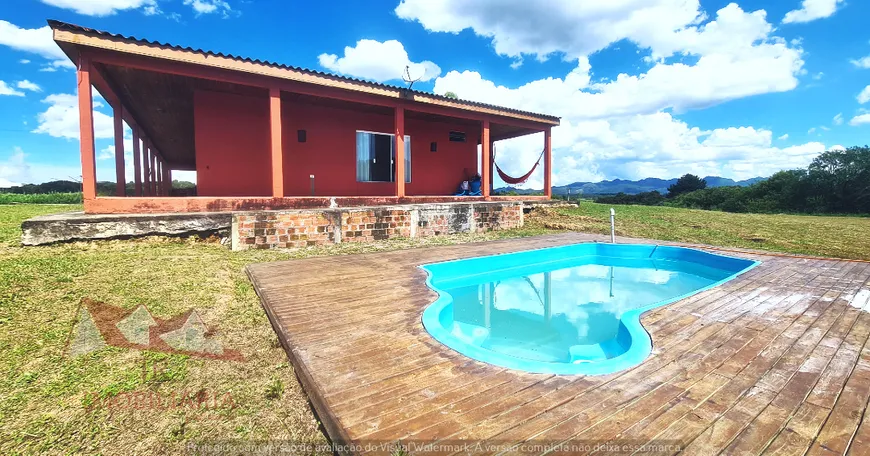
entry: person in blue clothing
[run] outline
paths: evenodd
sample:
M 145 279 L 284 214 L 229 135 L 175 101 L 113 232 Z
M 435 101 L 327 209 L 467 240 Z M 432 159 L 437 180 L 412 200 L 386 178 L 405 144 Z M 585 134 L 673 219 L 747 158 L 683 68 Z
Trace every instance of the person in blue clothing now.
M 461 182 L 458 188 L 457 193 L 453 196 L 478 196 L 482 195 L 481 188 L 482 184 L 482 180 L 480 175 L 476 173 L 476 174 L 469 179 Z
M 482 184 L 482 180 L 480 174 L 475 174 L 472 178 L 470 182 L 470 188 L 467 194 L 470 196 L 478 196 L 482 195 L 481 188 Z

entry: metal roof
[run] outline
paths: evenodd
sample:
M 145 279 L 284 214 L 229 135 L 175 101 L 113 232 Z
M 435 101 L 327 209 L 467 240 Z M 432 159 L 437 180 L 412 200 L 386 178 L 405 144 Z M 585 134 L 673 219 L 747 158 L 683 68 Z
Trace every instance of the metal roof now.
M 350 82 L 376 88 L 383 88 L 404 91 L 466 106 L 470 108 L 478 107 L 503 111 L 520 115 L 539 117 L 558 125 L 561 118 L 555 116 L 542 114 L 495 105 L 460 99 L 456 99 L 399 86 L 386 84 L 345 76 L 257 59 L 209 51 L 143 39 L 94 29 L 55 20 L 47 20 L 49 26 L 55 30 L 63 30 L 110 38 L 131 43 L 200 54 L 209 57 L 218 57 L 270 67 L 295 71 L 336 80 Z

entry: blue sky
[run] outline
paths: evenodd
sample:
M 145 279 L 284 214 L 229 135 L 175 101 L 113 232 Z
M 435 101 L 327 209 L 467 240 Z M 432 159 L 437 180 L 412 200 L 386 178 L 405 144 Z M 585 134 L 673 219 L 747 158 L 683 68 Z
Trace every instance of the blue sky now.
M 450 90 L 464 98 L 562 116 L 562 125 L 553 131 L 555 184 L 616 178 L 673 177 L 688 172 L 739 178 L 768 175 L 778 170 L 804 166 L 820 152 L 837 147 L 866 144 L 870 128 L 870 30 L 861 20 L 870 16 L 870 3 L 856 0 L 743 0 L 736 2 L 698 0 L 627 0 L 619 2 L 564 0 L 533 2 L 518 0 L 389 0 L 333 2 L 196 0 L 6 0 L 0 8 L 0 186 L 80 176 L 75 107 L 75 72 L 51 40 L 45 21 L 50 18 L 132 36 L 263 59 L 396 84 L 406 64 L 421 80 L 414 87 L 439 93 Z M 539 155 L 542 137 L 534 136 L 497 144 L 500 166 L 513 175 L 523 174 Z M 104 103 L 97 108 L 98 179 L 114 178 L 108 111 Z M 540 171 L 527 186 L 541 187 Z

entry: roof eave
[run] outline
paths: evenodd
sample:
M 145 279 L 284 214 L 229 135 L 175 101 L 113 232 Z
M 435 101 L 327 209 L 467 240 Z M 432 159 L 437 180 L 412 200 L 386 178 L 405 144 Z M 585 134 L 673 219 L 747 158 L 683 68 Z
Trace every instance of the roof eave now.
M 239 57 L 134 38 L 91 29 L 50 19 L 48 23 L 53 31 L 53 39 L 75 64 L 77 59 L 75 52 L 78 46 L 94 47 L 100 49 L 237 71 L 299 82 L 332 87 L 397 99 L 401 99 L 426 104 L 538 123 L 551 126 L 559 126 L 560 117 L 532 113 L 493 105 L 463 100 L 458 100 L 434 94 L 311 70 L 247 58 Z

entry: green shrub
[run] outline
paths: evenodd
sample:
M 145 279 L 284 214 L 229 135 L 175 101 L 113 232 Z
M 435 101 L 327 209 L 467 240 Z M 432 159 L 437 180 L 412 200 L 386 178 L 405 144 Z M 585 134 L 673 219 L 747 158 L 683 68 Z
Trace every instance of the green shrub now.
M 32 204 L 82 204 L 82 193 L 57 193 L 35 194 L 0 193 L 0 205 L 5 204 L 19 204 L 23 203 Z
M 595 198 L 595 202 L 603 204 L 630 205 L 636 205 L 657 206 L 662 204 L 666 198 L 657 191 L 652 191 L 650 192 L 644 192 L 632 195 L 623 193 L 621 192 L 615 195 L 605 196 L 600 196 Z
M 668 187 L 668 198 L 672 198 L 682 194 L 704 189 L 707 187 L 707 181 L 693 174 L 685 174 L 677 180 L 677 182 Z

